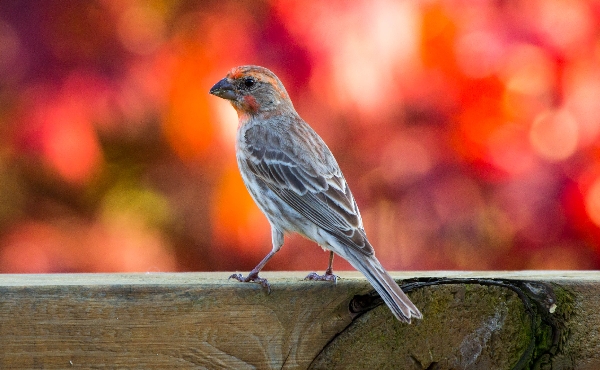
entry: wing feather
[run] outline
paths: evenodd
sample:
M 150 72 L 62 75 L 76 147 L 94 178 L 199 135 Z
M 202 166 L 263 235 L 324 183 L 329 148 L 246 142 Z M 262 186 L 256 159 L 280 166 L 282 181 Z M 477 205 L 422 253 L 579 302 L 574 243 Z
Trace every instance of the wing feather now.
M 309 126 L 302 122 L 304 133 L 298 137 L 290 135 L 288 131 L 278 131 L 277 134 L 282 137 L 273 138 L 274 134 L 264 128 L 258 129 L 253 134 L 261 136 L 252 141 L 252 127 L 246 131 L 246 164 L 248 169 L 283 201 L 299 213 L 335 237 L 344 244 L 368 255 L 374 253 L 365 236 L 358 207 L 333 156 L 322 140 Z M 315 152 L 315 142 L 317 147 L 323 146 L 319 153 Z

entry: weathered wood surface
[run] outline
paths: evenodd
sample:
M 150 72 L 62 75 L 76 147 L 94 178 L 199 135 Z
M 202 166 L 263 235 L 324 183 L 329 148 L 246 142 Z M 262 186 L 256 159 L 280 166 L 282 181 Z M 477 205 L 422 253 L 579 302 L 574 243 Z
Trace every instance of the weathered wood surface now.
M 404 285 L 414 303 L 421 309 L 425 318 L 410 325 L 400 324 L 383 304 L 375 308 L 370 285 L 356 273 L 341 273 L 337 284 L 302 281 L 303 273 L 265 273 L 273 286 L 270 296 L 258 284 L 244 284 L 227 280 L 229 273 L 195 273 L 0 275 L 0 369 L 134 368 L 139 369 L 225 369 L 303 369 L 307 368 L 368 369 L 508 369 L 515 368 L 564 369 L 600 369 L 600 274 L 593 272 L 548 272 L 508 273 L 494 272 L 429 272 L 392 274 L 399 279 L 419 278 Z

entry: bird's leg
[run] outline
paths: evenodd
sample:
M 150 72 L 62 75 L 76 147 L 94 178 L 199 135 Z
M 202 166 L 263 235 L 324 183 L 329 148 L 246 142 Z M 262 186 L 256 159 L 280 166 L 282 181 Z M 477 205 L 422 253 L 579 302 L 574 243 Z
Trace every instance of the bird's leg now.
M 232 274 L 229 279 L 233 278 L 241 282 L 255 282 L 266 288 L 269 294 L 271 290 L 270 285 L 267 280 L 258 276 L 259 273 L 264 266 L 275 253 L 277 251 L 271 251 L 245 278 L 240 274 Z
M 229 279 L 233 278 L 241 282 L 254 282 L 260 284 L 264 289 L 265 287 L 270 295 L 271 290 L 270 285 L 266 279 L 258 276 L 259 273 L 266 264 L 281 247 L 283 244 L 284 238 L 284 234 L 278 229 L 272 226 L 272 234 L 273 250 L 263 258 L 263 259 L 245 278 L 240 274 L 232 274 Z
M 327 281 L 332 281 L 336 284 L 338 276 L 334 275 L 333 272 L 333 266 L 332 268 L 333 263 L 334 253 L 330 250 L 329 263 L 328 267 L 326 270 L 324 275 L 318 275 L 317 273 L 313 272 L 307 275 L 304 280 Z

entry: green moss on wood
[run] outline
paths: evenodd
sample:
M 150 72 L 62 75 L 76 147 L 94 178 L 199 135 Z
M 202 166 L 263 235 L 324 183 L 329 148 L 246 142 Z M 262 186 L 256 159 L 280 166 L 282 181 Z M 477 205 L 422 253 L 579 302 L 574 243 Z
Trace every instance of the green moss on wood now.
M 386 306 L 380 306 L 359 317 L 349 327 L 327 346 L 312 364 L 312 368 L 372 368 L 428 368 L 433 365 L 442 368 L 479 368 L 512 369 L 531 341 L 531 329 L 521 301 L 513 291 L 501 287 L 470 284 L 432 286 L 416 290 L 410 294 L 411 299 L 423 312 L 424 320 L 416 320 L 410 325 L 401 324 L 392 315 Z

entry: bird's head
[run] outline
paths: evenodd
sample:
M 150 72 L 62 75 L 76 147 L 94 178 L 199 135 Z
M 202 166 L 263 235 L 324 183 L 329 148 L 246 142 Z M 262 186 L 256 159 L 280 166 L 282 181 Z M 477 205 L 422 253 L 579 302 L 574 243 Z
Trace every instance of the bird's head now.
M 290 98 L 283 85 L 276 75 L 268 69 L 258 66 L 247 65 L 234 68 L 221 80 L 216 83 L 210 90 L 210 94 L 229 100 L 238 113 L 240 117 L 248 115 L 268 114 L 288 109 L 293 108 Z

